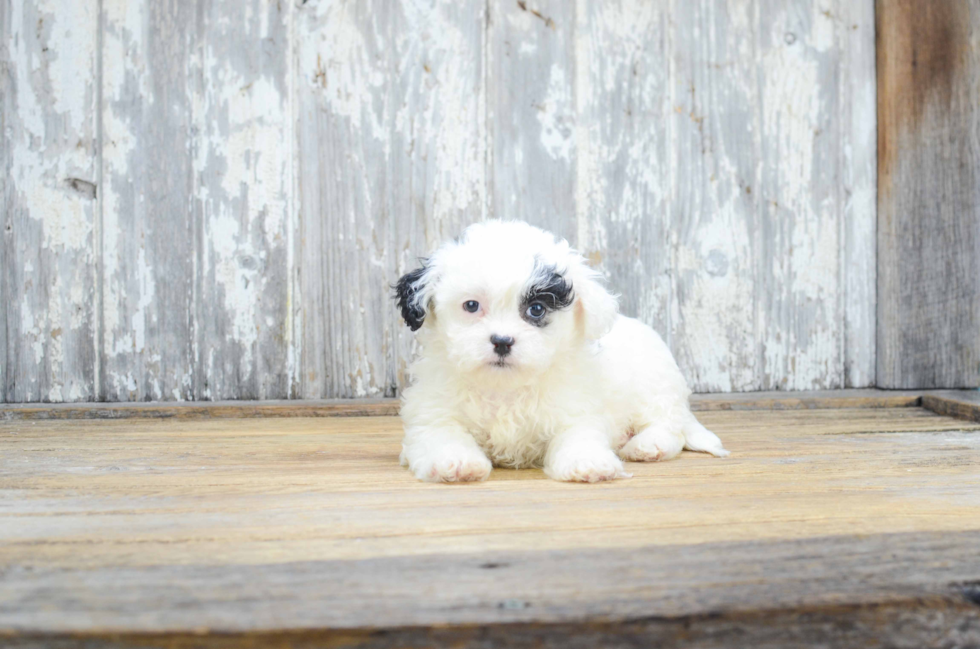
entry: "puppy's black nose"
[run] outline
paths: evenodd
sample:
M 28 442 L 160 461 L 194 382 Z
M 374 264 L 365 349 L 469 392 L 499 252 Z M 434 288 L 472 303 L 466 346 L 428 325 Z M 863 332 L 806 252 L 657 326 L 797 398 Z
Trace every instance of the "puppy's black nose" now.
M 490 337 L 491 342 L 494 346 L 494 351 L 497 355 L 502 357 L 506 356 L 510 353 L 511 348 L 515 341 L 513 337 L 509 336 L 502 336 L 495 334 Z

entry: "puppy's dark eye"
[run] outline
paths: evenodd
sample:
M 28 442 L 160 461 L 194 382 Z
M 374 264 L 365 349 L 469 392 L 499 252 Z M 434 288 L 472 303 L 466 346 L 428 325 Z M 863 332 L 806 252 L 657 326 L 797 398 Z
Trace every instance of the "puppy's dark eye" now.
M 539 302 L 535 302 L 528 307 L 526 311 L 527 316 L 533 319 L 539 319 L 543 317 L 546 313 L 546 309 L 544 305 Z
M 473 300 L 468 300 L 463 305 L 463 309 L 468 312 L 473 313 L 477 312 L 480 306 L 478 301 Z

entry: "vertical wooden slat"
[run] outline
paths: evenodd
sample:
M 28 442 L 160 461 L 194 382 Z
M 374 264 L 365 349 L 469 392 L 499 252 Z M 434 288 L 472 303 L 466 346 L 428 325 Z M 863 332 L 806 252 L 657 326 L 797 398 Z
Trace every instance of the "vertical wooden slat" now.
M 665 336 L 669 336 L 671 299 L 669 219 L 673 172 L 670 153 L 671 125 L 669 46 L 671 41 L 670 8 L 667 3 L 637 3 L 627 0 L 600 3 L 578 0 L 575 25 L 576 185 L 580 223 L 578 244 L 583 254 L 609 274 L 612 288 L 620 294 L 621 312 L 645 321 Z
M 195 363 L 196 399 L 244 399 L 289 398 L 293 381 L 288 351 L 292 339 L 288 303 L 290 275 L 288 247 L 290 241 L 293 134 L 289 91 L 289 20 L 292 3 L 257 0 L 200 0 L 195 22 L 186 26 L 196 37 L 188 68 L 193 104 L 194 211 L 199 243 L 196 271 L 200 297 L 193 315 L 197 333 Z
M 105 0 L 105 218 L 105 355 L 104 392 L 107 399 L 184 399 L 285 398 L 291 395 L 288 243 L 291 239 L 292 147 L 288 22 L 289 4 L 262 2 L 121 2 Z
M 102 396 L 108 400 L 194 399 L 195 393 L 193 364 L 195 360 L 195 253 L 198 244 L 192 204 L 193 188 L 192 148 L 193 106 L 187 73 L 193 39 L 194 5 L 180 0 L 142 1 L 104 0 L 103 105 L 103 174 L 104 334 L 105 370 L 102 375 Z
M 950 0 L 943 2 L 917 2 L 910 0 L 877 1 L 878 76 L 878 267 L 877 384 L 882 387 L 977 387 L 980 383 L 980 3 L 975 0 Z
M 388 181 L 387 157 L 392 98 L 387 93 L 390 65 L 388 20 L 392 7 L 373 2 L 353 3 L 319 1 L 302 6 L 297 19 L 300 40 L 298 98 L 300 105 L 299 143 L 302 239 L 301 286 L 304 314 L 302 395 L 307 396 L 364 396 L 384 389 L 384 309 L 390 268 L 387 257 L 388 243 L 385 226 L 390 217 L 385 189 Z
M 760 175 L 752 200 L 759 216 L 760 245 L 756 250 L 756 292 L 760 313 L 757 343 L 762 357 L 761 378 L 763 389 L 843 388 L 843 302 L 841 217 L 843 200 L 842 179 L 838 162 L 845 135 L 838 113 L 840 87 L 840 33 L 851 26 L 843 24 L 838 3 L 829 4 L 815 0 L 759 0 L 756 43 L 760 71 L 759 110 Z
M 0 223 L 3 229 L 0 308 L 3 313 L 0 359 L 0 401 L 78 401 L 94 399 L 96 315 L 93 307 L 95 291 L 94 233 L 97 211 L 97 76 L 98 6 L 95 0 L 72 2 L 3 0 L 0 19 L 2 136 L 3 184 Z
M 489 23 L 487 81 L 488 123 L 492 140 L 490 176 L 491 215 L 497 218 L 523 220 L 550 230 L 575 244 L 578 232 L 576 204 L 576 169 L 575 50 L 575 3 L 562 0 L 521 0 L 489 3 Z
M 841 125 L 840 106 L 851 98 L 841 79 L 847 63 L 841 44 L 855 27 L 844 4 L 825 5 L 812 1 L 763 0 L 743 3 L 709 1 L 673 4 L 673 135 L 676 174 L 669 234 L 673 241 L 674 302 L 672 308 L 672 346 L 691 383 L 700 391 L 831 388 L 845 385 L 847 319 L 866 317 L 870 295 L 854 295 L 862 303 L 845 308 L 847 283 L 867 287 L 869 268 L 846 263 L 844 213 L 862 221 L 851 226 L 866 251 L 871 212 L 846 212 L 848 178 L 841 165 L 857 128 L 873 129 L 873 122 Z M 860 385 L 871 378 L 866 370 L 851 383 Z M 868 177 L 854 181 L 860 190 L 868 191 Z
M 8 133 L 8 124 L 13 119 L 14 105 L 13 99 L 12 58 L 10 33 L 11 27 L 12 1 L 4 0 L 0 2 L 0 209 L 0 262 L 0 303 L 0 357 L 3 361 L 0 365 L 0 403 L 7 401 L 7 372 L 10 351 L 8 347 L 7 330 L 8 309 L 6 297 L 11 293 L 7 251 L 13 240 L 12 236 L 13 226 L 9 216 L 12 212 L 7 191 L 8 179 L 12 171 L 13 159 L 11 151 L 13 145 Z
M 297 12 L 298 64 L 300 227 L 300 291 L 303 308 L 301 394 L 307 397 L 394 394 L 403 378 L 409 339 L 392 306 L 389 284 L 441 239 L 458 233 L 459 224 L 482 216 L 484 175 L 481 80 L 482 76 L 483 3 L 474 1 L 382 2 L 346 3 L 323 0 L 306 3 Z
M 762 352 L 758 344 L 761 312 L 765 310 L 758 298 L 765 293 L 758 276 L 760 259 L 761 225 L 759 212 L 761 163 L 760 70 L 757 49 L 757 2 L 730 3 L 719 0 L 672 3 L 670 113 L 666 118 L 672 131 L 670 225 L 672 290 L 670 343 L 689 383 L 700 391 L 759 390 L 765 385 Z
M 487 2 L 483 0 L 427 0 L 423 2 L 400 2 L 392 15 L 394 65 L 390 91 L 397 107 L 391 132 L 390 186 L 391 222 L 389 229 L 389 282 L 418 266 L 418 259 L 446 240 L 456 236 L 469 224 L 487 216 L 487 194 L 488 134 L 486 122 Z M 386 393 L 391 394 L 408 383 L 407 369 L 414 349 L 414 337 L 389 298 L 382 306 L 387 316 L 385 335 L 386 371 Z
M 843 298 L 844 388 L 856 388 L 874 385 L 876 361 L 876 306 L 877 152 L 875 58 L 875 6 L 871 1 L 857 2 L 838 0 L 837 7 L 841 23 L 837 27 L 837 45 L 840 49 L 838 108 L 841 127 L 838 163 L 841 182 L 838 198 L 838 209 L 842 210 L 842 234 L 841 269 Z

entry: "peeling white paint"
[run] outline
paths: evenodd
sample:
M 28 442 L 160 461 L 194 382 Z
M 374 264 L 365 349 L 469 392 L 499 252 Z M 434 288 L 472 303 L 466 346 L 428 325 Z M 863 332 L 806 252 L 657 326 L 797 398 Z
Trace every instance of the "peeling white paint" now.
M 4 296 L 2 308 L 8 309 L 7 345 L 21 345 L 21 350 L 0 361 L 0 375 L 3 379 L 0 401 L 34 401 L 76 398 L 62 388 L 72 381 L 87 382 L 85 397 L 91 398 L 92 342 L 96 324 L 91 306 L 94 288 L 93 224 L 96 211 L 91 189 L 96 178 L 95 152 L 96 52 L 97 18 L 95 4 L 81 3 L 65 10 L 52 0 L 34 3 L 11 3 L 0 39 L 5 42 L 5 74 L 10 76 L 0 101 L 8 149 L 0 152 L 10 171 L 2 184 L 5 204 L 11 209 L 2 215 L 17 240 L 8 249 L 6 273 L 11 294 Z
M 471 221 L 487 217 L 525 218 L 564 233 L 596 262 L 631 312 L 661 329 L 693 385 L 700 390 L 796 389 L 868 385 L 874 369 L 875 96 L 872 1 L 784 4 L 737 3 L 536 2 L 534 14 L 513 4 L 403 0 L 379 12 L 364 4 L 329 0 L 306 4 L 219 0 L 200 12 L 173 13 L 189 24 L 155 24 L 159 12 L 147 1 L 103 0 L 102 107 L 97 102 L 97 4 L 42 0 L 11 5 L 11 74 L 18 80 L 11 124 L 12 190 L 29 254 L 15 273 L 17 292 L 9 302 L 22 338 L 23 399 L 79 400 L 98 394 L 85 368 L 101 321 L 107 367 L 104 392 L 124 398 L 218 398 L 247 393 L 263 396 L 365 396 L 382 394 L 403 375 L 414 344 L 389 301 L 386 287 L 421 255 Z M 186 122 L 192 195 L 174 197 L 174 223 L 193 215 L 193 242 L 180 269 L 161 268 L 159 227 L 144 163 L 153 154 L 146 115 L 163 100 Z M 65 180 L 95 181 L 95 114 L 102 122 L 101 232 L 97 232 L 95 202 Z M 169 315 L 192 324 L 193 366 L 178 357 L 160 322 Z M 193 273 L 192 314 L 161 314 L 161 303 L 185 272 Z M 102 236 L 103 307 L 97 319 L 93 311 L 95 234 Z M 153 55 L 168 49 L 189 53 L 183 70 L 154 69 Z
M 538 117 L 541 127 L 541 146 L 553 158 L 569 160 L 574 143 L 573 135 L 575 119 L 572 99 L 563 68 L 555 63 L 551 68 L 547 91 L 542 105 L 538 106 Z

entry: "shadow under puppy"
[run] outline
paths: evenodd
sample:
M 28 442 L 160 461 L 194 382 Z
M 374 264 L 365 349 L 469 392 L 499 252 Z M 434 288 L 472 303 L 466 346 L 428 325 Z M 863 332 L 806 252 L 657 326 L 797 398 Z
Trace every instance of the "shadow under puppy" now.
M 406 428 L 401 459 L 420 480 L 449 482 L 486 480 L 493 466 L 518 468 L 543 465 L 546 474 L 557 480 L 591 482 L 627 477 L 622 460 L 655 461 L 673 458 L 685 448 L 722 457 L 728 455 L 719 438 L 701 425 L 689 411 L 689 389 L 666 344 L 656 332 L 639 321 L 619 315 L 616 299 L 598 283 L 599 276 L 567 242 L 525 223 L 492 221 L 469 226 L 459 240 L 444 244 L 416 270 L 401 277 L 395 289 L 404 320 L 416 334 L 422 351 L 411 369 L 413 384 L 404 392 L 401 413 Z

